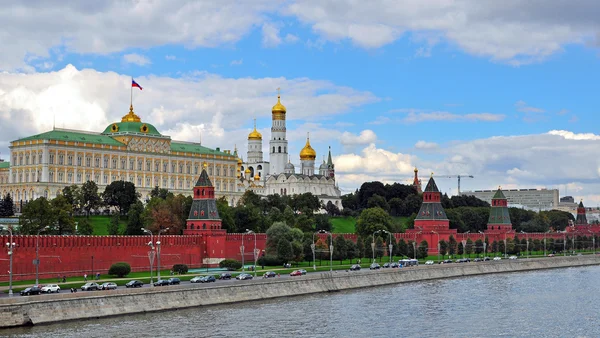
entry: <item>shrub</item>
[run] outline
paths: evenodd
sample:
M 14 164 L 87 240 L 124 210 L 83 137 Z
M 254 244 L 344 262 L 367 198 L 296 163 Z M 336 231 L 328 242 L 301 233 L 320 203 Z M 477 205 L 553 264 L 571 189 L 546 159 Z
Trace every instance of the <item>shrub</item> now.
M 259 258 L 258 263 L 258 265 L 269 266 L 279 266 L 285 263 L 276 256 L 268 255 Z
M 184 264 L 175 264 L 174 266 L 173 264 L 172 271 L 175 273 L 182 274 L 186 274 L 188 271 L 188 266 Z
M 114 264 L 110 267 L 110 268 L 108 272 L 109 275 L 111 275 L 119 277 L 123 277 L 127 275 L 131 272 L 131 268 L 129 264 L 124 262 L 119 262 Z
M 236 260 L 232 259 L 225 259 L 219 263 L 219 266 L 222 268 L 228 268 L 226 269 L 232 271 L 240 269 L 242 267 L 242 263 Z

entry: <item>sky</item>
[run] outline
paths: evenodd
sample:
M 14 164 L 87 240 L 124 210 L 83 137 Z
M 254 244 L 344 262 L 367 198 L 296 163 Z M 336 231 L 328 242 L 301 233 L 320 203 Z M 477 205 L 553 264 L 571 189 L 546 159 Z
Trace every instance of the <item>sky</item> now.
M 343 193 L 352 192 L 366 181 L 409 183 L 417 166 L 425 184 L 432 172 L 440 189 L 450 195 L 457 194 L 457 175 L 469 176 L 461 181 L 462 190 L 533 188 L 559 189 L 561 196 L 570 195 L 590 206 L 600 206 L 599 110 L 600 44 L 600 2 L 593 0 L 506 0 L 502 1 L 450 0 L 406 1 L 399 0 L 261 1 L 67 1 L 49 0 L 7 4 L 0 8 L 0 131 L 0 157 L 7 160 L 10 141 L 57 127 L 99 132 L 128 112 L 132 77 L 144 90 L 133 89 L 133 104 L 137 115 L 174 140 L 201 141 L 204 146 L 237 149 L 246 158 L 247 134 L 252 131 L 254 117 L 264 139 L 263 150 L 267 155 L 272 106 L 277 102 L 277 88 L 281 88 L 281 102 L 286 106 L 290 159 L 298 168 L 307 133 L 317 154 L 317 167 L 331 146 L 337 182 Z

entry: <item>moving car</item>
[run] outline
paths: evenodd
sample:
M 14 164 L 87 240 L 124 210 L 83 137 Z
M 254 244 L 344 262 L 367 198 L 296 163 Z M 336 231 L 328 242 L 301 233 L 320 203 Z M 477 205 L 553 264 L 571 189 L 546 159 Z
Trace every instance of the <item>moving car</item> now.
M 390 268 L 391 266 L 391 264 L 389 263 L 383 263 L 385 264 L 381 267 L 384 268 Z
M 41 294 L 42 291 L 41 290 L 38 286 L 31 286 L 33 287 L 29 287 L 21 291 L 20 294 L 22 296 L 37 295 Z
M 296 270 L 292 272 L 291 271 L 290 276 L 301 276 L 302 274 L 300 270 Z
M 379 264 L 377 263 L 372 263 L 369 268 L 371 270 L 377 270 L 381 268 Z
M 85 284 L 81 287 L 82 292 L 83 291 L 91 291 L 98 290 L 100 289 L 100 285 L 95 282 L 89 282 Z
M 103 290 L 116 290 L 117 288 L 117 284 L 113 282 L 107 282 L 100 285 L 100 289 Z
M 515 255 L 511 256 L 508 258 L 511 260 L 516 260 L 517 258 L 517 256 L 513 256 Z
M 193 277 L 190 281 L 192 283 L 201 283 L 203 278 L 205 277 L 203 276 L 195 276 L 197 277 Z
M 398 268 L 400 267 L 398 263 L 394 262 L 392 263 L 391 263 L 390 267 L 393 268 Z
M 484 259 L 482 260 L 486 261 L 490 261 L 491 260 L 490 257 L 484 257 Z
M 202 283 L 215 282 L 216 280 L 216 278 L 212 275 L 209 275 L 202 277 L 203 278 L 199 281 Z
M 300 271 L 302 275 L 306 275 L 307 274 L 307 270 L 303 269 L 298 270 Z
M 125 284 L 125 287 L 128 288 L 142 287 L 144 283 L 138 280 L 132 280 Z
M 361 268 L 361 266 L 357 264 L 355 264 L 350 267 L 350 271 L 359 271 Z
M 165 286 L 169 285 L 169 281 L 167 280 L 160 279 L 153 283 L 154 286 Z
M 276 273 L 272 271 L 268 271 L 263 274 L 263 278 L 273 278 L 277 276 L 277 274 Z
M 60 288 L 58 285 L 54 284 L 49 284 L 42 287 L 41 290 L 42 293 L 56 293 L 60 292 Z
M 434 263 L 434 261 L 433 260 L 429 260 L 425 262 L 425 265 L 433 265 Z
M 173 277 L 174 278 L 169 278 L 167 281 L 169 285 L 179 285 L 181 281 L 179 280 L 181 279 L 177 278 Z
M 249 274 L 245 273 L 243 273 L 239 274 L 236 278 L 236 279 L 241 280 L 248 280 L 253 278 L 253 276 Z
M 220 274 L 219 279 L 224 280 L 228 280 L 232 278 L 231 273 L 227 272 L 225 272 Z
M 496 261 L 503 259 L 500 257 L 494 257 L 493 260 Z

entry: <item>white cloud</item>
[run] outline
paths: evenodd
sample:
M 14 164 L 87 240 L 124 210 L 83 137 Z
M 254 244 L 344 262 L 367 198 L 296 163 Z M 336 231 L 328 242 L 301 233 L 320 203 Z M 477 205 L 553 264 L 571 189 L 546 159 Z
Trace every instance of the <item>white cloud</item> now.
M 298 41 L 298 37 L 295 35 L 287 33 L 285 37 L 285 42 L 288 43 L 292 44 L 297 42 Z
M 417 149 L 426 150 L 436 149 L 440 146 L 437 143 L 433 142 L 428 142 L 420 140 L 415 144 L 415 148 Z
M 481 113 L 461 115 L 443 111 L 436 111 L 432 112 L 419 112 L 421 113 L 412 112 L 408 113 L 406 117 L 402 121 L 409 123 L 414 123 L 430 121 L 467 121 L 498 122 L 504 120 L 506 116 L 502 114 Z
M 546 111 L 545 110 L 540 108 L 529 106 L 528 106 L 526 102 L 525 102 L 521 100 L 515 103 L 515 108 L 516 106 L 517 111 L 525 113 L 543 113 Z
M 279 35 L 279 28 L 273 24 L 269 23 L 264 23 L 262 26 L 262 45 L 265 47 L 276 47 L 282 43 L 282 39 Z
M 579 133 L 577 134 L 570 131 L 562 130 L 552 130 L 547 133 L 550 135 L 560 136 L 568 140 L 600 140 L 600 135 L 596 135 L 592 133 Z
M 230 64 L 230 65 L 235 66 L 244 64 L 243 63 L 243 59 L 239 59 L 241 60 L 232 60 Z
M 359 135 L 356 135 L 346 131 L 341 136 L 340 143 L 345 146 L 352 145 L 364 145 L 374 143 L 377 141 L 377 135 L 371 130 L 366 129 L 362 131 Z
M 317 0 L 308 0 L 289 4 L 286 10 L 288 14 L 295 15 L 301 22 L 311 25 L 313 30 L 322 38 L 332 41 L 349 40 L 359 46 L 366 48 L 377 48 L 395 41 L 406 32 L 413 34 L 413 40 L 419 42 L 419 37 L 424 34 L 430 39 L 421 39 L 425 46 L 416 52 L 422 56 L 429 55 L 432 47 L 440 40 L 445 40 L 471 54 L 508 62 L 515 65 L 539 61 L 554 53 L 561 51 L 564 45 L 571 43 L 583 43 L 593 40 L 600 30 L 600 24 L 597 20 L 597 15 L 600 5 L 597 1 L 581 1 L 574 5 L 568 1 L 517 0 L 507 1 L 491 1 L 463 0 L 451 1 L 443 0 L 425 1 L 377 0 L 365 2 L 349 1 L 326 2 Z
M 165 58 L 167 60 L 172 61 L 177 59 L 178 58 L 174 55 L 166 55 Z
M 123 59 L 126 63 L 130 63 L 135 64 L 139 66 L 145 66 L 151 64 L 151 62 L 149 58 L 145 56 L 139 54 L 133 53 L 129 54 L 123 55 Z

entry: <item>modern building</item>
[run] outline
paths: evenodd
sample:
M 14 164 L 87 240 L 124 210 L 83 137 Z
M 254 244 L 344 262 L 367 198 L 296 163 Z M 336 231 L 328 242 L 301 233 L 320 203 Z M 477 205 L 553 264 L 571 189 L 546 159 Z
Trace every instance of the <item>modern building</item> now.
M 58 195 L 64 187 L 74 184 L 82 184 L 87 181 L 95 182 L 101 191 L 112 182 L 119 180 L 133 182 L 143 201 L 148 199 L 150 191 L 155 187 L 166 188 L 176 194 L 190 195 L 196 179 L 205 165 L 214 184 L 216 197 L 226 196 L 233 204 L 242 194 L 236 190 L 236 179 L 237 157 L 228 150 L 212 149 L 203 146 L 199 143 L 176 141 L 158 131 L 152 124 L 143 122 L 130 105 L 129 113 L 122 117 L 121 121 L 110 124 L 101 132 L 91 132 L 75 130 L 55 129 L 36 135 L 25 137 L 11 142 L 9 147 L 12 163 L 0 162 L 0 195 L 11 194 L 18 210 L 22 204 L 41 196 L 52 198 Z
M 269 138 L 269 161 L 264 160 L 262 150 L 262 134 L 256 130 L 256 122 L 253 130 L 248 136 L 248 149 L 246 162 L 239 160 L 240 166 L 238 174 L 237 192 L 242 193 L 247 190 L 251 190 L 262 196 L 277 194 L 284 196 L 305 193 L 309 192 L 318 197 L 325 206 L 329 201 L 342 210 L 341 193 L 335 182 L 335 166 L 332 160 L 330 147 L 327 160 L 322 163 L 317 170 L 315 164 L 317 153 L 312 147 L 308 136 L 304 147 L 299 153 L 300 165 L 300 172 L 296 174 L 296 168 L 291 162 L 288 152 L 288 144 L 286 126 L 286 108 L 282 103 L 278 94 L 278 100 L 272 109 L 272 121 L 271 134 Z
M 532 210 L 549 210 L 559 206 L 559 193 L 558 189 L 511 189 L 507 190 L 502 190 L 508 202 L 508 207 L 520 207 Z M 494 190 L 477 190 L 475 191 L 463 191 L 459 194 L 469 196 L 474 196 L 491 204 L 493 197 L 497 192 Z

